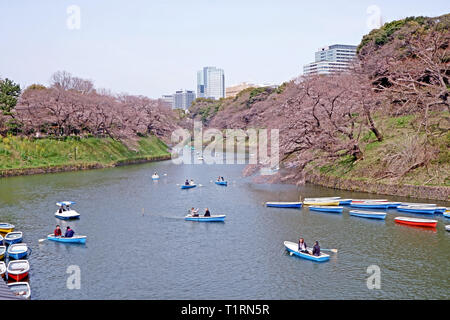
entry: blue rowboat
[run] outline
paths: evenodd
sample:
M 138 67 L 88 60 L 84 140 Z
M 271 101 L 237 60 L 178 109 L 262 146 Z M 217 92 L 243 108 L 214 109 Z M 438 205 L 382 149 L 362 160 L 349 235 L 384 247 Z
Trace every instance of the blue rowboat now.
M 339 205 L 350 205 L 352 201 L 352 199 L 339 199 Z
M 350 207 L 357 208 L 361 208 L 380 209 L 387 209 L 389 205 L 387 203 L 379 202 L 366 202 L 358 203 L 352 202 L 350 205 Z
M 266 206 L 269 207 L 286 208 L 301 208 L 302 206 L 302 202 L 266 202 Z
M 416 206 L 398 206 L 397 209 L 398 211 L 405 212 L 413 213 L 426 214 L 434 214 L 435 212 L 436 207 L 430 206 L 422 206 L 424 207 Z
M 13 244 L 8 247 L 7 254 L 10 259 L 14 259 L 16 260 L 21 259 L 27 256 L 28 252 L 28 248 L 26 244 L 22 243 L 15 243 L 17 244 Z
M 208 217 L 200 216 L 195 217 L 191 215 L 187 215 L 186 217 L 185 215 L 185 220 L 188 221 L 208 222 L 223 222 L 225 219 L 226 215 L 212 215 Z
M 385 202 L 387 203 L 383 203 L 387 205 L 387 208 L 397 208 L 397 207 L 402 205 L 402 203 L 400 202 Z
M 450 218 L 450 211 L 447 211 L 443 213 L 443 216 L 447 218 Z
M 364 218 L 375 219 L 380 219 L 384 220 L 386 216 L 386 213 L 376 212 L 365 211 L 357 210 L 352 210 L 348 213 L 352 216 L 360 217 Z
M 446 212 L 447 208 L 445 207 L 435 207 L 435 213 L 437 213 L 442 214 Z
M 343 211 L 343 207 L 337 206 L 309 206 L 309 209 L 313 211 L 326 212 L 338 213 L 342 213 Z
M 227 181 L 215 181 L 215 184 L 220 185 L 227 186 Z
M 67 243 L 79 243 L 83 244 L 87 242 L 86 241 L 87 236 L 75 236 L 68 238 L 70 237 L 63 237 L 55 236 L 52 234 L 51 234 L 47 236 L 47 239 L 53 241 Z
M 5 244 L 10 245 L 22 242 L 23 238 L 23 236 L 22 232 L 18 231 L 13 231 L 15 232 L 9 232 L 9 233 L 5 235 L 4 240 Z
M 287 251 L 289 251 L 291 255 L 295 255 L 308 260 L 319 262 L 324 262 L 329 260 L 330 256 L 326 254 L 322 253 L 321 252 L 320 256 L 315 256 L 311 254 L 303 253 L 298 251 L 298 244 L 293 242 L 285 241 L 284 240 L 284 245 Z
M 198 185 L 194 184 L 192 185 L 181 185 L 181 189 L 187 189 L 194 188 Z

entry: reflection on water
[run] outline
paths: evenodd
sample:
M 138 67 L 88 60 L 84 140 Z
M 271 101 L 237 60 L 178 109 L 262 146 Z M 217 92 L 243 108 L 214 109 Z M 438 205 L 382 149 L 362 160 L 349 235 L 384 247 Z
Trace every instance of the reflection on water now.
M 290 185 L 256 185 L 248 178 L 241 178 L 242 165 L 175 165 L 168 161 L 116 168 L 0 179 L 0 220 L 16 224 L 16 230 L 24 231 L 24 241 L 32 248 L 30 280 L 33 299 L 333 299 L 448 299 L 450 248 L 450 233 L 444 231 L 444 224 L 450 224 L 442 215 L 433 217 L 439 221 L 436 231 L 394 224 L 394 216 L 416 216 L 389 210 L 385 221 L 349 217 L 347 207 L 342 214 L 313 212 L 306 209 L 265 208 L 265 201 L 297 201 L 299 197 L 338 196 L 345 198 L 381 198 L 376 195 L 347 192 L 309 185 L 298 187 Z M 283 240 L 296 241 L 301 235 L 310 246 L 317 239 L 323 248 L 338 248 L 338 254 L 331 253 L 331 261 L 320 264 L 289 256 L 284 249 Z M 79 234 L 88 235 L 87 244 L 81 245 L 37 241 L 53 231 L 57 223 L 64 229 L 69 225 Z M 183 217 L 191 206 L 200 208 L 201 212 L 208 206 L 213 214 L 227 214 L 225 223 L 185 222 Z M 78 202 L 74 207 L 81 215 L 80 220 L 66 221 L 55 219 L 56 201 L 71 200 Z M 373 263 L 381 268 L 381 290 L 368 290 L 366 268 Z M 69 274 L 65 272 L 71 264 L 81 268 L 81 290 L 68 290 L 66 284 Z M 203 186 L 182 191 L 179 185 L 186 179 L 193 179 Z M 228 187 L 215 185 L 214 180 L 223 175 L 229 182 Z M 160 181 L 153 181 L 150 176 L 156 171 L 161 176 Z M 415 201 L 407 198 L 386 197 L 398 201 Z

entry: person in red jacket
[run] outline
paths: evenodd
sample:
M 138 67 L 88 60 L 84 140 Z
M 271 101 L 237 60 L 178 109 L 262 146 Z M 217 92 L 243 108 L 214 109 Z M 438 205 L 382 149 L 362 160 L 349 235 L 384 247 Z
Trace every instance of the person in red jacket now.
M 59 225 L 57 225 L 55 230 L 54 231 L 54 235 L 57 236 L 62 236 L 62 232 Z

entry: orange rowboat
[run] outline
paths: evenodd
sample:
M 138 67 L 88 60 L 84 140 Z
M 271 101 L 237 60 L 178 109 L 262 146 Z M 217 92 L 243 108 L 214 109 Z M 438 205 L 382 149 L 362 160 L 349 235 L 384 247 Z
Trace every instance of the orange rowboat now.
M 436 228 L 438 221 L 436 220 L 428 219 L 424 219 L 408 217 L 397 217 L 394 219 L 396 223 L 414 226 L 425 227 Z

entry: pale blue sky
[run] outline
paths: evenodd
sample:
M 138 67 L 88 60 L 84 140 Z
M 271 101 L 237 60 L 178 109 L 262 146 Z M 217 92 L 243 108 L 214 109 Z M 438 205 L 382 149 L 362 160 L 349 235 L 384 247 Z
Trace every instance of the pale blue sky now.
M 96 87 L 110 89 L 114 92 L 145 95 L 156 98 L 179 89 L 196 89 L 196 71 L 208 65 L 224 68 L 227 87 L 244 81 L 259 83 L 280 83 L 302 74 L 302 65 L 314 61 L 314 52 L 320 47 L 336 43 L 358 44 L 364 34 L 369 33 L 367 8 L 371 5 L 377 5 L 385 22 L 409 16 L 435 16 L 450 12 L 450 2 L 446 0 L 353 1 L 249 0 L 164 0 L 131 0 L 127 1 L 109 0 L 0 0 L 0 78 L 8 77 L 25 86 L 35 83 L 48 84 L 51 74 L 58 70 L 66 70 L 77 76 L 94 80 Z M 69 15 L 66 11 L 69 5 L 77 5 L 81 10 L 81 29 L 72 31 L 65 25 Z

